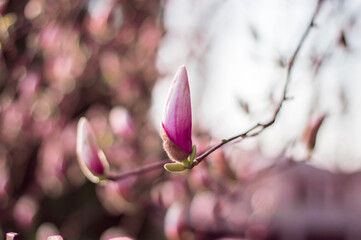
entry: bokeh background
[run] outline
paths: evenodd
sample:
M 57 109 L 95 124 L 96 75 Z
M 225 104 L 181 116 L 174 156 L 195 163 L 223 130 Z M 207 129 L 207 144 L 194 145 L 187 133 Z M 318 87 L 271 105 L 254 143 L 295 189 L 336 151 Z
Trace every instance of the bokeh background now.
M 320 210 L 311 219 L 330 219 L 329 212 L 339 223 L 345 223 L 343 211 L 357 214 L 359 203 L 358 172 L 361 167 L 360 91 L 361 5 L 358 0 L 323 0 L 319 14 L 295 64 L 287 99 L 275 124 L 255 138 L 226 146 L 213 154 L 191 171 L 181 174 L 170 174 L 160 170 L 121 181 L 98 185 L 89 182 L 80 171 L 75 155 L 76 123 L 81 116 L 87 117 L 95 131 L 99 145 L 104 151 L 114 172 L 123 172 L 166 158 L 158 132 L 168 87 L 178 67 L 183 64 L 187 66 L 192 96 L 194 142 L 200 152 L 223 139 L 240 133 L 256 123 L 269 120 L 280 100 L 286 75 L 286 66 L 311 18 L 317 4 L 316 0 L 297 1 L 279 0 L 221 0 L 135 0 L 131 1 L 113 0 L 0 0 L 0 238 L 4 239 L 5 233 L 12 231 L 20 233 L 24 239 L 44 239 L 51 234 L 60 234 L 67 239 L 107 239 L 118 236 L 129 236 L 135 239 L 238 239 L 263 237 L 270 221 L 282 205 L 287 209 Z M 340 190 L 344 188 L 347 184 L 348 195 Z M 291 211 L 295 220 L 300 213 Z M 342 184 L 335 185 L 335 175 Z M 343 224 L 336 224 L 340 229 L 344 231 Z M 310 130 L 314 137 L 310 141 Z M 313 180 L 321 185 L 314 186 Z
M 196 124 L 220 139 L 229 137 L 259 121 L 267 121 L 274 111 L 275 106 L 281 96 L 286 73 L 285 66 L 293 53 L 309 23 L 317 2 L 313 0 L 301 1 L 261 1 L 168 1 L 164 17 L 165 35 L 160 46 L 157 61 L 158 71 L 167 73 L 168 79 L 157 82 L 153 96 L 156 100 L 154 113 L 156 125 L 161 119 L 162 97 L 168 87 L 169 81 L 178 65 L 185 62 L 189 70 Z M 352 172 L 361 167 L 360 134 L 358 123 L 361 119 L 361 115 L 358 109 L 361 104 L 360 95 L 361 86 L 358 78 L 360 42 L 360 14 L 361 6 L 359 1 L 349 0 L 345 1 L 323 1 L 322 7 L 316 20 L 316 26 L 311 32 L 304 45 L 296 62 L 288 95 L 291 99 L 284 107 L 278 120 L 273 127 L 253 141 L 248 141 L 241 146 L 251 148 L 260 147 L 267 155 L 277 156 L 286 149 L 294 156 L 303 159 L 305 154 L 301 147 L 297 145 L 290 149 L 290 145 L 301 139 L 307 122 L 324 114 L 328 115 L 319 133 L 319 140 L 313 157 L 313 164 L 323 168 Z

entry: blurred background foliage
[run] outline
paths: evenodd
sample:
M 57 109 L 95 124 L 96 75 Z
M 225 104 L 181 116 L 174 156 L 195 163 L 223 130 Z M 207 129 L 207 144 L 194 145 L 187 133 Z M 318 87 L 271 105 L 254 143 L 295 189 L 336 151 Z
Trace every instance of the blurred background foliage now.
M 4 239 L 4 233 L 10 231 L 18 232 L 27 239 L 44 239 L 44 233 L 59 232 L 68 239 L 98 239 L 108 228 L 110 233 L 124 230 L 124 234 L 136 236 L 140 233 L 162 236 L 162 221 L 149 221 L 157 218 L 150 211 L 140 210 L 136 203 L 145 202 L 145 210 L 149 199 L 146 177 L 134 188 L 134 178 L 117 185 L 97 186 L 88 182 L 80 171 L 75 156 L 76 123 L 80 116 L 87 116 L 95 129 L 100 146 L 104 149 L 114 170 L 125 170 L 159 159 L 162 154 L 158 133 L 149 125 L 148 116 L 151 91 L 157 76 L 155 64 L 156 51 L 163 32 L 162 21 L 162 7 L 160 1 L 144 1 L 82 0 L 68 1 L 26 0 L 8 1 L 0 1 L 0 46 L 1 50 L 0 69 L 0 193 L 0 238 Z M 126 218 L 122 213 L 129 213 Z

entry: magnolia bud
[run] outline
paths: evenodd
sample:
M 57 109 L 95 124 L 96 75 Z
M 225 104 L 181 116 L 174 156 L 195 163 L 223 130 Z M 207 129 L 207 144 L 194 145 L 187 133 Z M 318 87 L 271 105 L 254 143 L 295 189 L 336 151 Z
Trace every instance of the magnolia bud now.
M 77 128 L 77 145 L 76 150 L 79 164 L 84 175 L 91 181 L 95 183 L 99 182 L 106 177 L 109 171 L 109 165 L 103 151 L 99 148 L 93 130 L 90 125 L 86 118 L 82 117 L 79 121 Z
M 187 72 L 185 66 L 181 66 L 178 70 L 172 83 L 168 95 L 164 112 L 163 120 L 161 125 L 160 134 L 163 140 L 163 146 L 169 157 L 173 160 L 181 162 L 189 156 L 192 152 L 192 140 L 191 138 L 192 122 L 191 103 L 189 86 Z

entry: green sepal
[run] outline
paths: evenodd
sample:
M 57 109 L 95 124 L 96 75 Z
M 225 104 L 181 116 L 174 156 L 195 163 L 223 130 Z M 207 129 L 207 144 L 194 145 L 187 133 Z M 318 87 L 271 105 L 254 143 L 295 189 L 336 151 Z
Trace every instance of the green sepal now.
M 169 171 L 170 172 L 177 172 L 184 171 L 186 169 L 185 166 L 181 165 L 183 164 L 175 163 L 166 163 L 164 166 L 165 170 Z
M 189 168 L 191 166 L 188 158 L 182 161 L 182 165 L 186 168 Z
M 100 182 L 107 181 L 108 180 L 107 176 L 97 176 L 98 178 L 99 183 Z
M 194 160 L 196 156 L 196 145 L 193 145 L 192 150 L 192 152 L 189 157 L 189 161 L 190 165 L 192 165 Z

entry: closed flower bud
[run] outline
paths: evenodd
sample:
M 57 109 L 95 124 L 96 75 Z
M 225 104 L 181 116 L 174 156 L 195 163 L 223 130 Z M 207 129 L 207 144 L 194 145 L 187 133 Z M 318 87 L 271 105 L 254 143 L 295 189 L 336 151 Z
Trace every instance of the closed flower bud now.
M 192 125 L 192 118 L 191 105 L 190 92 L 187 73 L 185 66 L 181 66 L 178 70 L 172 83 L 168 95 L 164 112 L 163 120 L 161 125 L 160 134 L 163 140 L 163 146 L 169 157 L 173 160 L 181 162 L 189 156 L 192 152 L 192 141 L 191 137 Z
M 82 171 L 87 178 L 91 181 L 95 183 L 99 182 L 106 177 L 109 171 L 109 165 L 103 151 L 99 148 L 93 130 L 90 125 L 86 118 L 84 117 L 79 120 L 77 128 L 77 144 L 76 149 L 78 161 Z

